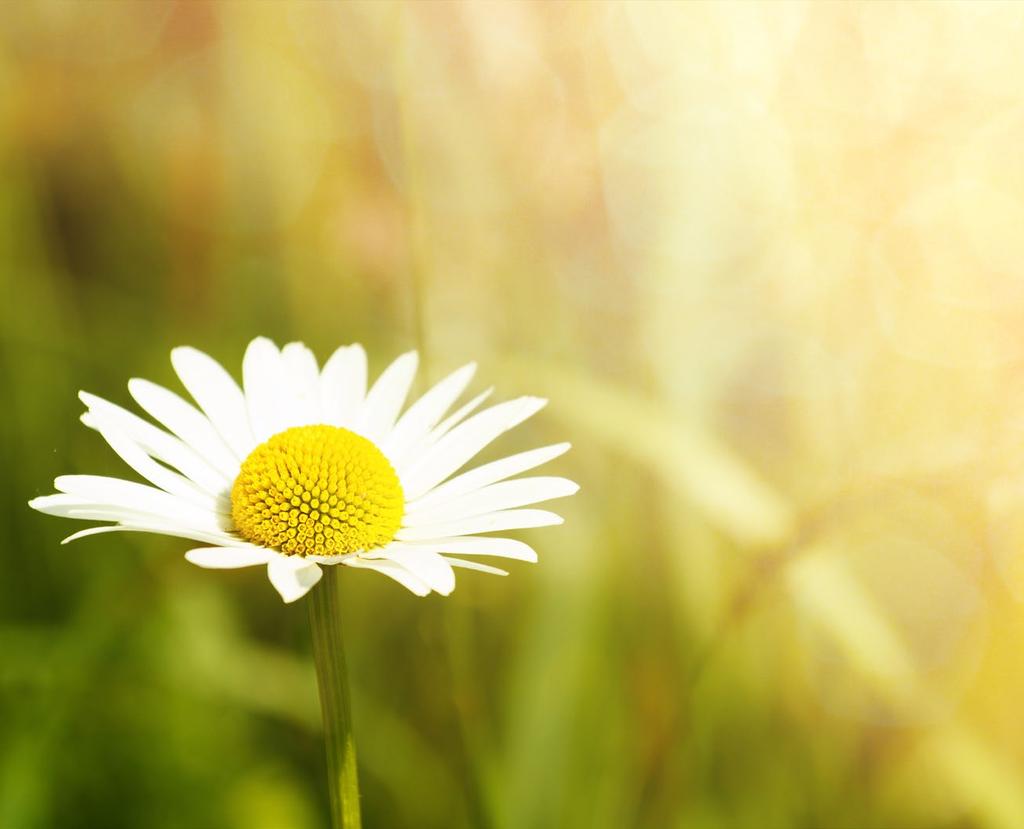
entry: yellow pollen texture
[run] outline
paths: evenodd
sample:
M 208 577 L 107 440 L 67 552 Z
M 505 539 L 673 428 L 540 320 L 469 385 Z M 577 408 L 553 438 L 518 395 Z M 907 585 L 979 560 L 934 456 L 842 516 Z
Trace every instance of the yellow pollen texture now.
M 294 555 L 340 555 L 387 545 L 399 529 L 405 502 L 398 476 L 384 455 L 372 442 L 344 428 L 321 424 L 289 428 L 261 444 L 245 459 L 231 492 L 232 517 L 239 533 L 248 541 Z

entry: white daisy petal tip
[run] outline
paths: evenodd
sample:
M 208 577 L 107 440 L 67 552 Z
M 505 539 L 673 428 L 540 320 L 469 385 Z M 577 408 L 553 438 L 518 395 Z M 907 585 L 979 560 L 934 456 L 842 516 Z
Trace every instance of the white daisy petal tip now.
M 455 588 L 455 576 L 451 566 L 445 558 L 437 552 L 429 549 L 414 550 L 402 549 L 392 549 L 386 554 L 386 559 L 396 563 L 409 572 L 425 584 L 432 590 L 446 596 L 450 594 Z
M 549 461 L 554 461 L 556 457 L 560 457 L 572 448 L 572 444 L 565 440 L 560 443 L 551 443 L 551 454 L 548 458 Z
M 310 562 L 298 556 L 273 554 L 267 564 L 268 578 L 285 603 L 291 603 L 301 598 L 321 580 L 324 571 L 314 562 Z
M 53 496 L 38 496 L 31 499 L 26 504 L 32 509 L 38 511 L 43 512 L 47 503 L 47 499 Z
M 432 591 L 444 597 L 450 596 L 453 592 L 456 586 L 456 580 L 453 572 L 449 583 L 446 583 L 442 586 L 438 587 L 438 586 L 431 585 Z
M 274 340 L 264 335 L 259 335 L 251 340 L 248 345 L 249 349 L 255 346 L 264 347 L 268 346 L 276 350 L 277 346 Z
M 170 352 L 170 358 L 172 365 L 176 372 L 180 371 L 183 365 L 189 360 L 200 354 L 198 350 L 191 346 L 181 345 L 172 348 Z
M 114 531 L 122 528 L 118 525 L 102 525 L 104 526 L 91 527 L 78 531 L 67 536 L 60 541 L 61 546 L 67 545 L 77 540 L 94 535 Z
M 524 415 L 524 418 L 531 417 L 546 407 L 549 402 L 547 398 L 532 396 L 524 396 L 519 399 L 522 408 L 529 413 Z
M 398 562 L 388 558 L 379 558 L 373 559 L 355 556 L 342 563 L 352 568 L 373 570 L 391 578 L 417 596 L 424 597 L 432 592 L 430 586 Z
M 95 431 L 100 431 L 101 427 L 99 422 L 91 410 L 87 410 L 80 415 L 79 418 L 80 422 L 88 428 Z
M 499 576 L 508 576 L 509 572 L 499 568 L 477 562 L 446 556 L 446 561 L 452 566 Z

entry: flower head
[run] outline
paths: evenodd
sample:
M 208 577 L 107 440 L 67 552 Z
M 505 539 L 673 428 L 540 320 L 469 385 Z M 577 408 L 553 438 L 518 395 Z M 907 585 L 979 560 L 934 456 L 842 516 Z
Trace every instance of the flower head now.
M 546 401 L 527 396 L 477 411 L 490 392 L 480 394 L 446 417 L 475 374 L 473 363 L 451 373 L 402 412 L 419 362 L 414 351 L 398 357 L 367 391 L 367 357 L 361 345 L 340 347 L 320 370 L 310 349 L 296 342 L 279 349 L 265 337 L 252 340 L 243 359 L 243 388 L 211 357 L 187 346 L 171 351 L 172 364 L 196 406 L 171 391 L 142 379 L 129 380 L 130 395 L 163 429 L 114 404 L 84 392 L 79 395 L 87 407 L 83 422 L 100 433 L 115 452 L 151 485 L 102 476 L 69 475 L 56 478 L 57 494 L 32 499 L 30 506 L 45 513 L 79 519 L 114 522 L 73 533 L 63 543 L 97 533 L 127 530 L 177 536 L 205 544 L 186 553 L 189 562 L 209 569 L 266 565 L 270 581 L 287 603 L 302 597 L 322 577 L 321 566 L 337 564 L 380 571 L 419 595 L 452 592 L 455 566 L 504 575 L 502 570 L 457 556 L 495 556 L 535 562 L 537 554 L 522 541 L 481 534 L 562 523 L 558 514 L 524 506 L 576 493 L 577 484 L 560 477 L 514 477 L 566 452 L 567 442 L 535 449 L 460 472 L 487 444 L 540 410 Z

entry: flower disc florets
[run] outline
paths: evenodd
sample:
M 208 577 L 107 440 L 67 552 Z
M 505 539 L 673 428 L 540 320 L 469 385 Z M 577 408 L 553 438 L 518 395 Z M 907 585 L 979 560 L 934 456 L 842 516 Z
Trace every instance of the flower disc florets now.
M 232 518 L 240 535 L 250 542 L 294 555 L 340 555 L 380 547 L 391 541 L 400 526 L 405 502 L 400 482 L 388 460 L 371 441 L 344 428 L 323 425 L 293 427 L 277 434 L 253 450 L 243 463 L 231 491 Z

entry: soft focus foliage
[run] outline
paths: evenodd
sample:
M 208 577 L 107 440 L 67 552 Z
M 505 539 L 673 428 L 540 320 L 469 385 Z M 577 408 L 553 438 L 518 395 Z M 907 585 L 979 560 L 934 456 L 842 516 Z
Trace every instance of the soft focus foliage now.
M 452 598 L 420 600 L 374 574 L 344 573 L 345 614 L 368 827 L 828 827 L 1024 827 L 1024 278 L 1024 107 L 1024 5 L 1009 3 L 393 3 L 9 2 L 0 7 L 0 234 L 3 510 L 0 594 L 0 827 L 322 827 L 327 796 L 304 606 L 283 607 L 259 572 L 208 573 L 187 565 L 182 541 L 112 534 L 59 547 L 73 527 L 24 506 L 61 472 L 125 473 L 99 437 L 77 424 L 79 387 L 127 404 L 126 379 L 141 375 L 176 388 L 167 352 L 187 342 L 236 367 L 252 335 L 307 341 L 322 358 L 341 342 L 364 341 L 379 369 L 403 349 L 422 347 L 431 378 L 475 357 L 501 397 L 534 392 L 552 397 L 550 409 L 500 443 L 505 453 L 569 437 L 576 445 L 557 470 L 583 483 L 562 528 L 535 533 L 542 561 L 503 580 L 464 574 Z

